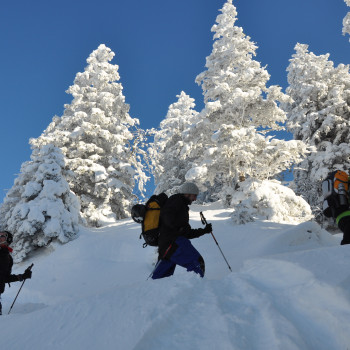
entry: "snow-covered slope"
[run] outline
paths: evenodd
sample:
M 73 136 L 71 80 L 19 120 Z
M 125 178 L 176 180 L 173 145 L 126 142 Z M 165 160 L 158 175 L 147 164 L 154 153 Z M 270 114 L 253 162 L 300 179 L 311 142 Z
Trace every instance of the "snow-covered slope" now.
M 203 279 L 178 267 L 173 277 L 155 281 L 147 278 L 152 270 L 156 257 L 154 248 L 143 249 L 139 236 L 140 227 L 130 220 L 124 220 L 117 224 L 103 229 L 82 229 L 79 238 L 65 245 L 55 245 L 34 255 L 24 263 L 15 266 L 14 272 L 22 272 L 27 265 L 33 262 L 33 278 L 26 282 L 10 315 L 5 315 L 21 284 L 15 283 L 3 293 L 4 314 L 0 319 L 0 348 L 12 350 L 83 349 L 121 350 L 224 349 L 254 350 L 291 349 L 343 350 L 350 349 L 350 246 L 339 246 L 341 236 L 331 236 L 314 223 L 308 222 L 297 225 L 289 225 L 263 221 L 258 221 L 244 225 L 233 225 L 229 217 L 230 212 L 215 204 L 210 206 L 191 206 L 191 223 L 193 227 L 201 227 L 199 211 L 203 210 L 209 222 L 213 223 L 214 233 L 234 272 L 230 272 L 210 234 L 192 241 L 206 261 L 206 275 Z

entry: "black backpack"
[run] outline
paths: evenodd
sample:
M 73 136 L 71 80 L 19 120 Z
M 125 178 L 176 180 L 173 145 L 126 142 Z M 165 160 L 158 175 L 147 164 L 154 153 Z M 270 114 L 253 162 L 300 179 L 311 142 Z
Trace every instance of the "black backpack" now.
M 132 219 L 136 222 L 142 224 L 142 231 L 140 237 L 140 240 L 142 236 L 145 242 L 142 247 L 151 246 L 158 246 L 159 228 L 160 210 L 164 205 L 168 197 L 165 193 L 162 193 L 158 195 L 154 195 L 144 204 L 137 204 L 132 207 L 131 212 Z

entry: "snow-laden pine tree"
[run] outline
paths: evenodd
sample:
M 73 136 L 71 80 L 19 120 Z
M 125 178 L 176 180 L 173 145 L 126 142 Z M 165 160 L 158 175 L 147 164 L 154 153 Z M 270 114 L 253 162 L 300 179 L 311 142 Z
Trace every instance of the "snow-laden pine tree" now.
M 212 29 L 214 33 L 214 41 L 212 53 L 206 59 L 206 70 L 197 76 L 196 81 L 203 89 L 205 108 L 200 114 L 201 124 L 205 130 L 202 134 L 207 134 L 196 147 L 201 147 L 204 152 L 199 165 L 187 172 L 186 179 L 199 181 L 208 180 L 212 183 L 221 182 L 223 186 L 223 194 L 230 196 L 240 179 L 250 177 L 261 180 L 271 177 L 287 168 L 299 160 L 304 150 L 302 143 L 293 141 L 273 140 L 265 134 L 269 131 L 283 129 L 282 123 L 286 120 L 286 115 L 278 106 L 278 102 L 285 101 L 286 97 L 277 86 L 266 86 L 270 76 L 265 67 L 261 67 L 260 63 L 254 59 L 257 47 L 243 32 L 242 28 L 235 25 L 237 18 L 237 12 L 232 0 L 228 0 L 224 5 Z
M 293 56 L 287 69 L 289 86 L 286 91 L 293 101 L 282 106 L 288 115 L 288 128 L 293 134 L 295 139 L 303 141 L 314 149 L 295 171 L 295 182 L 296 192 L 303 195 L 316 212 L 319 205 L 320 181 L 326 177 L 328 172 L 335 169 L 350 169 L 350 136 L 349 132 L 350 124 L 350 81 L 349 66 L 341 64 L 335 67 L 328 54 L 318 56 L 308 50 L 308 45 L 298 43 L 295 48 L 296 52 Z
M 129 210 L 133 197 L 133 192 L 136 179 L 140 191 L 143 192 L 143 187 L 147 178 L 143 171 L 139 150 L 140 132 L 136 138 L 133 132 L 137 133 L 138 120 L 130 117 L 129 112 L 129 105 L 125 103 L 122 84 L 118 82 L 120 78 L 117 65 L 111 64 L 114 54 L 109 48 L 102 44 L 90 54 L 85 71 L 77 74 L 73 84 L 67 92 L 73 95 L 73 101 L 65 106 L 63 117 L 54 117 L 51 123 L 39 138 L 29 141 L 34 148 L 46 144 L 53 144 L 61 149 L 65 157 L 67 180 L 72 191 L 76 194 L 80 201 L 82 214 L 89 224 L 95 226 L 101 226 L 105 223 L 129 216 Z
M 343 31 L 342 29 L 343 35 L 349 34 L 350 36 L 350 13 L 349 11 L 345 17 L 344 16 L 343 23 Z M 349 5 L 350 7 L 350 0 L 344 0 L 348 7 Z
M 17 263 L 25 258 L 27 254 L 38 247 L 45 246 L 56 238 L 60 243 L 65 243 L 75 238 L 79 229 L 80 206 L 77 198 L 70 190 L 69 186 L 63 175 L 65 166 L 62 151 L 52 145 L 45 145 L 39 148 L 34 148 L 30 160 L 22 164 L 21 171 L 14 184 L 7 194 L 0 210 L 1 228 L 14 233 L 14 259 Z
M 195 125 L 198 112 L 194 110 L 195 104 L 192 98 L 182 91 L 177 97 L 177 101 L 169 106 L 168 112 L 165 118 L 160 124 L 159 130 L 153 130 L 154 140 L 149 150 L 152 159 L 154 180 L 157 187 L 155 193 L 167 192 L 169 195 L 175 193 L 178 187 L 185 182 L 185 175 L 192 166 L 191 158 L 181 155 L 182 150 L 185 146 L 185 141 L 188 137 L 189 130 Z

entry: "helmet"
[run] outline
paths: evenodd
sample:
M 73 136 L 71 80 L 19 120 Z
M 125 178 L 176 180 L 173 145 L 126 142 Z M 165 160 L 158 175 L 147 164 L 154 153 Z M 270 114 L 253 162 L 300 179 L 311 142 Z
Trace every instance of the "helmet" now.
M 199 190 L 196 184 L 189 182 L 187 182 L 183 184 L 179 187 L 178 193 L 183 194 L 192 194 L 197 195 L 199 194 Z

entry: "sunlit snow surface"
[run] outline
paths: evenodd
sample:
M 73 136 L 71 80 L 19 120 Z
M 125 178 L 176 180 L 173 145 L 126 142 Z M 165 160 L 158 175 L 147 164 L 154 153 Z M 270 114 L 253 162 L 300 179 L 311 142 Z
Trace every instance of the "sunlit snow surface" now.
M 34 263 L 32 280 L 27 280 L 10 315 L 6 314 L 21 284 L 15 283 L 3 293 L 3 314 L 0 318 L 0 348 L 12 350 L 97 349 L 105 350 L 152 349 L 217 350 L 221 349 L 256 350 L 289 349 L 345 350 L 350 348 L 350 246 L 340 246 L 341 235 L 332 236 L 315 223 L 285 224 L 259 220 L 243 225 L 235 225 L 229 217 L 233 209 L 222 209 L 219 204 L 204 206 L 192 205 L 190 213 L 192 227 L 202 227 L 198 211 L 203 211 L 208 221 L 212 222 L 215 236 L 232 269 L 232 274 L 210 234 L 191 241 L 204 257 L 206 264 L 206 274 L 204 279 L 177 266 L 174 277 L 154 281 L 146 278 L 151 274 L 156 257 L 155 249 L 150 247 L 143 249 L 139 238 L 140 226 L 128 219 L 102 229 L 82 229 L 77 239 L 64 245 L 56 244 L 31 256 L 24 262 L 14 267 L 14 273 L 21 273 L 30 263 Z

